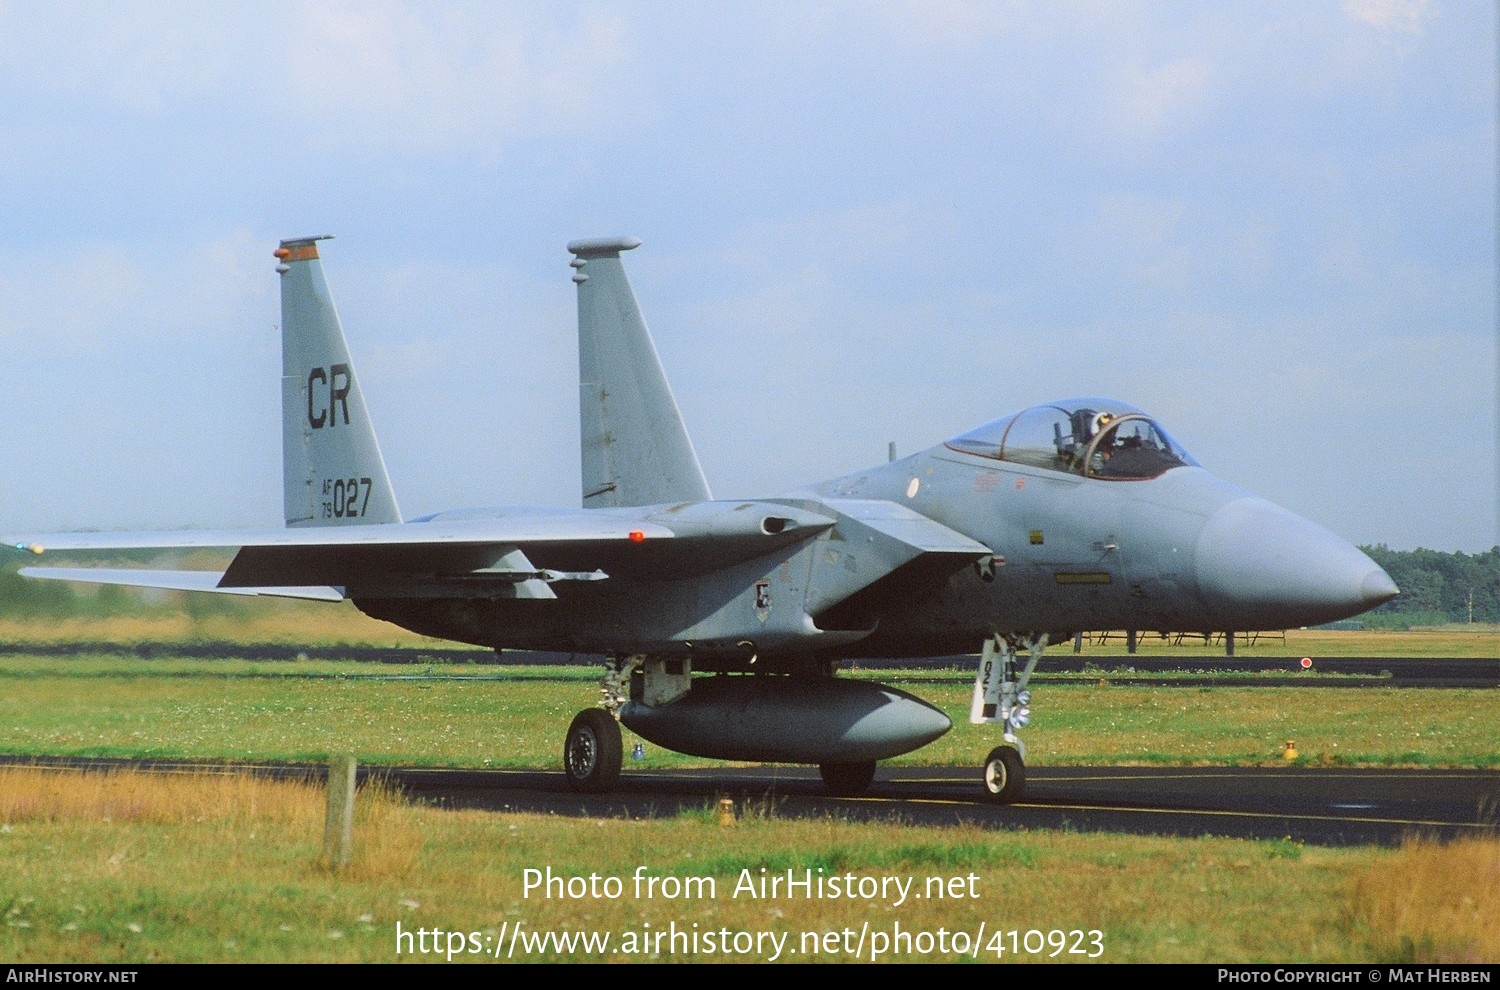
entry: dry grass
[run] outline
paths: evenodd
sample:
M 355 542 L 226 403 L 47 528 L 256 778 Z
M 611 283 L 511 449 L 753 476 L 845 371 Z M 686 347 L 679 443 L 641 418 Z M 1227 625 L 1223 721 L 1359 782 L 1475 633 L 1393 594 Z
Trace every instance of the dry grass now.
M 50 619 L 43 622 L 31 619 L 0 619 L 0 641 L 37 643 L 107 642 L 118 644 L 215 641 L 303 645 L 362 645 L 384 647 L 452 647 L 459 644 L 423 636 L 361 614 L 351 603 L 304 602 L 287 600 L 262 603 L 240 615 L 212 615 L 196 617 L 185 611 L 166 609 L 142 615 L 105 617 L 87 616 Z
M 183 824 L 216 821 L 257 820 L 274 826 L 292 826 L 315 820 L 323 807 L 322 788 L 310 782 L 277 781 L 239 773 L 176 775 L 141 774 L 124 772 L 88 772 L 40 767 L 0 767 L 0 821 L 7 825 L 65 820 Z
M 1500 838 L 1478 837 L 1446 843 L 1418 839 L 1410 840 L 1392 856 L 1355 873 L 1351 883 L 1350 899 L 1354 924 L 1366 930 L 1374 951 L 1391 962 L 1453 964 L 1493 963 L 1500 958 Z
M 169 774 L 120 771 L 96 772 L 44 767 L 0 767 L 0 829 L 36 823 L 138 824 L 194 826 L 222 838 L 243 835 L 253 840 L 262 834 L 319 836 L 326 814 L 325 790 L 321 781 L 273 779 L 238 772 Z M 362 878 L 399 877 L 410 871 L 421 848 L 420 830 L 414 826 L 416 810 L 385 782 L 375 778 L 361 788 L 355 809 L 356 844 L 347 875 Z
M 810 961 L 803 936 L 869 930 L 1098 929 L 1109 962 L 1352 961 L 1378 955 L 1448 961 L 1495 959 L 1495 844 L 1443 847 L 1431 869 L 1421 845 L 1403 851 L 1315 849 L 1288 842 L 1130 837 L 1022 830 L 1000 833 L 972 828 L 910 828 L 828 819 L 779 819 L 774 802 L 745 808 L 731 830 L 720 827 L 714 806 L 670 819 L 626 821 L 431 809 L 409 804 L 378 785 L 366 786 L 357 802 L 355 857 L 350 869 L 334 874 L 321 865 L 323 798 L 319 784 L 238 775 L 102 773 L 23 768 L 0 771 L 0 956 L 16 962 L 341 962 L 443 961 L 445 954 L 401 952 L 396 925 L 494 937 L 516 923 L 532 932 L 585 930 L 612 934 L 612 952 L 540 950 L 515 957 L 529 961 L 758 961 L 769 956 L 631 951 L 622 939 L 667 928 L 781 933 L 793 947 L 782 961 Z M 811 871 L 879 878 L 961 881 L 962 890 L 943 899 L 874 900 L 741 897 L 738 877 Z M 614 900 L 526 894 L 523 871 L 546 867 L 564 876 L 621 876 L 627 892 Z M 678 898 L 635 896 L 629 886 L 637 866 L 655 876 L 713 878 L 714 893 Z M 1441 902 L 1406 904 L 1416 885 L 1468 892 Z M 955 954 L 919 949 L 893 952 L 889 961 L 959 961 Z M 846 947 L 815 953 L 821 961 L 868 961 Z M 1465 848 L 1479 858 L 1446 859 Z
M 361 787 L 355 807 L 355 842 L 352 859 L 345 872 L 348 879 L 363 881 L 396 881 L 414 874 L 424 845 L 423 833 L 418 809 L 393 787 L 381 779 L 374 779 Z

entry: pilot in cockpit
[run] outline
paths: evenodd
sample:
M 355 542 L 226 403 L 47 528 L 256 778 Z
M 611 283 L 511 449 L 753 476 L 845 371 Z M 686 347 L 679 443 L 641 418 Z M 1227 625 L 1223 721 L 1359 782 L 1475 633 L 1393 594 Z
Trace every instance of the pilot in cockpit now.
M 1074 474 L 1116 480 L 1149 480 L 1175 467 L 1196 463 L 1145 414 L 1126 405 L 1097 399 L 1075 399 L 1035 406 L 995 421 L 949 442 L 949 447 L 968 454 Z
M 1154 477 L 1171 467 L 1185 463 L 1182 459 L 1164 452 L 1151 437 L 1149 423 L 1138 420 L 1127 420 L 1115 424 L 1108 434 L 1100 439 L 1095 452 L 1103 457 L 1096 457 L 1095 473 L 1104 477 L 1144 479 Z
M 1081 408 L 1071 413 L 1068 418 L 1072 433 L 1066 437 L 1061 433 L 1061 423 L 1054 423 L 1054 445 L 1058 454 L 1058 468 L 1069 470 L 1079 467 L 1089 444 L 1102 428 L 1113 419 L 1112 414 L 1089 408 Z

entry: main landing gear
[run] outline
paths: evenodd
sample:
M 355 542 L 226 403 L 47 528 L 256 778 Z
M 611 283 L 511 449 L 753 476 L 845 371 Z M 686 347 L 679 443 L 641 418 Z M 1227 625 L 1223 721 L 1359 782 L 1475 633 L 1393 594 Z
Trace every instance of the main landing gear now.
M 601 683 L 602 707 L 580 711 L 570 725 L 565 740 L 563 756 L 564 771 L 569 784 L 575 791 L 586 793 L 605 793 L 614 789 L 621 775 L 623 756 L 622 734 L 618 720 L 618 710 L 629 698 L 629 678 L 638 660 L 617 657 L 612 660 Z
M 826 789 L 832 796 L 847 797 L 854 797 L 864 793 L 872 782 L 876 771 L 876 762 L 872 761 L 849 763 L 824 763 L 819 765 L 819 770 Z
M 997 635 L 987 638 L 983 647 L 971 705 L 970 723 L 975 724 L 1001 723 L 1004 727 L 1003 744 L 994 748 L 986 757 L 983 768 L 983 779 L 986 795 L 993 801 L 1003 804 L 1013 803 L 1021 797 L 1025 782 L 1025 747 L 1016 732 L 1030 721 L 1030 693 L 1026 686 L 1048 642 L 1047 633 Z M 1022 670 L 1017 674 L 1017 648 L 1026 648 L 1029 656 Z
M 619 778 L 622 766 L 622 736 L 619 724 L 611 713 L 603 709 L 598 708 L 581 711 L 574 719 L 567 732 L 564 749 L 564 769 L 569 784 L 575 790 L 586 793 L 604 793 L 613 789 Z

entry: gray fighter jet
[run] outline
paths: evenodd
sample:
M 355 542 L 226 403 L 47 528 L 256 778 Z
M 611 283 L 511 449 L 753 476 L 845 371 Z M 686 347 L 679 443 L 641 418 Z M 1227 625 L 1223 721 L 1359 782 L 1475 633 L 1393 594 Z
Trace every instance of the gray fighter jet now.
M 1209 474 L 1147 412 L 1108 398 L 1070 398 L 1017 411 L 912 456 L 763 500 L 713 500 L 620 260 L 633 237 L 571 242 L 579 317 L 582 507 L 577 509 L 468 508 L 402 519 L 318 257 L 318 238 L 298 238 L 276 250 L 282 295 L 285 528 L 275 531 L 19 535 L 9 541 L 29 552 L 221 546 L 238 550 L 224 573 L 27 566 L 26 576 L 220 593 L 350 601 L 366 613 L 420 633 L 490 647 L 605 654 L 602 707 L 580 712 L 566 733 L 563 763 L 568 780 L 581 791 L 608 791 L 621 774 L 621 724 L 664 748 L 708 758 L 817 764 L 831 792 L 857 794 L 871 782 L 877 762 L 919 748 L 950 729 L 949 717 L 924 701 L 892 687 L 835 676 L 844 659 L 979 653 L 970 721 L 995 724 L 999 739 L 982 764 L 984 793 L 1001 802 L 1015 800 L 1024 785 L 1024 747 L 1017 734 L 1031 716 L 1028 682 L 1045 647 L 1081 630 L 1246 631 L 1323 623 L 1362 613 L 1399 593 L 1386 573 L 1345 539 Z

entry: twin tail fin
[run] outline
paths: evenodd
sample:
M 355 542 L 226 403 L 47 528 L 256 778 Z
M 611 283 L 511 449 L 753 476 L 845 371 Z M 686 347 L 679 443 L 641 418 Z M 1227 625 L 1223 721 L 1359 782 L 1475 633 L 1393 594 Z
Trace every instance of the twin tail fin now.
M 628 507 L 711 500 L 709 489 L 619 256 L 640 245 L 634 237 L 584 239 L 569 243 L 578 298 L 582 504 L 584 508 L 624 506 Z
M 318 244 L 325 236 L 283 240 L 275 253 L 281 282 L 283 372 L 282 376 L 284 493 L 285 520 L 288 527 L 398 523 L 402 520 L 319 258 Z

